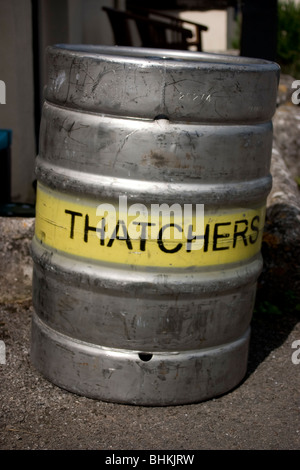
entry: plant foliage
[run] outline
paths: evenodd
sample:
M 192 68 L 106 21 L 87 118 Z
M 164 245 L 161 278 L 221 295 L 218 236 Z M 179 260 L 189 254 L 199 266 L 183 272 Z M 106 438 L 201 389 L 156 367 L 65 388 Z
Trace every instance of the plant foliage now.
M 281 67 L 283 72 L 291 75 L 296 78 L 300 76 L 300 3 L 296 3 L 291 0 L 278 0 L 278 25 L 277 48 L 277 61 Z

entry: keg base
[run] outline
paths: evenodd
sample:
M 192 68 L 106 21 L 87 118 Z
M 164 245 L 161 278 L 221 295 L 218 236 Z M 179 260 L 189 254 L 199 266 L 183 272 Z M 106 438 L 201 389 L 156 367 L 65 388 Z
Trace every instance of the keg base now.
M 33 364 L 40 373 L 56 385 L 73 393 L 95 399 L 118 403 L 148 406 L 162 406 L 195 403 L 223 394 L 234 388 L 243 378 L 246 373 L 250 332 L 250 328 L 241 338 L 229 344 L 197 351 L 156 353 L 121 350 L 112 350 L 76 340 L 51 329 L 34 314 L 32 321 L 31 357 Z

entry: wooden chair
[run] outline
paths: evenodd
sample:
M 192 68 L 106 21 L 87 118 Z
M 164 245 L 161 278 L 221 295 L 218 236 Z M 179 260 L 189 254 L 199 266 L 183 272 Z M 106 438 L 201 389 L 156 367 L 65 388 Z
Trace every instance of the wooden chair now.
M 140 38 L 142 47 L 154 48 L 186 50 L 193 44 L 189 41 L 193 36 L 192 30 L 182 27 L 183 21 L 175 18 L 176 22 L 171 22 L 170 19 L 155 19 L 148 16 L 149 10 L 140 10 L 141 14 L 136 12 L 119 10 L 107 7 L 101 8 L 107 13 L 113 32 L 116 45 L 123 46 L 134 46 L 130 28 L 130 22 L 134 21 Z M 200 34 L 200 43 L 197 44 L 201 51 L 201 32 Z M 205 26 L 199 25 L 202 29 L 200 31 L 208 29 Z
M 159 11 L 147 8 L 147 9 L 137 6 L 136 6 L 130 10 L 133 13 L 145 16 L 150 19 L 161 19 L 176 27 L 184 29 L 186 25 L 191 25 L 194 32 L 195 39 L 192 41 L 188 40 L 187 44 L 188 48 L 194 45 L 197 51 L 202 51 L 202 32 L 208 31 L 208 27 L 204 25 L 180 18 L 167 14 L 163 13 Z

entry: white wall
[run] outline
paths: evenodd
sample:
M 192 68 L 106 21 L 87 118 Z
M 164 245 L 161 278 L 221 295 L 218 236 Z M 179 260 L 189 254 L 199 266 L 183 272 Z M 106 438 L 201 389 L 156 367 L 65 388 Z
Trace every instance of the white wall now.
M 203 51 L 208 52 L 219 52 L 226 51 L 227 47 L 227 10 L 212 10 L 210 11 L 199 12 L 195 11 L 188 11 L 180 13 L 180 18 L 202 24 L 208 27 L 208 31 L 202 33 L 202 47 Z
M 8 128 L 13 130 L 12 143 L 12 200 L 23 202 L 32 202 L 34 198 L 34 192 L 32 186 L 33 178 L 34 160 L 36 155 L 35 148 L 34 119 L 34 108 L 32 55 L 31 0 L 0 0 L 0 79 L 6 83 L 6 104 L 0 104 L 0 128 Z

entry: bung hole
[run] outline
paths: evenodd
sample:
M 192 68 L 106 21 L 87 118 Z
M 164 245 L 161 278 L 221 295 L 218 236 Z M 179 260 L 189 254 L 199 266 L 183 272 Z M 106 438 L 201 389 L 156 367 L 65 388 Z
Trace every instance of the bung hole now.
M 147 362 L 151 360 L 153 356 L 152 354 L 148 353 L 139 353 L 138 355 L 141 361 L 142 360 L 143 362 Z

